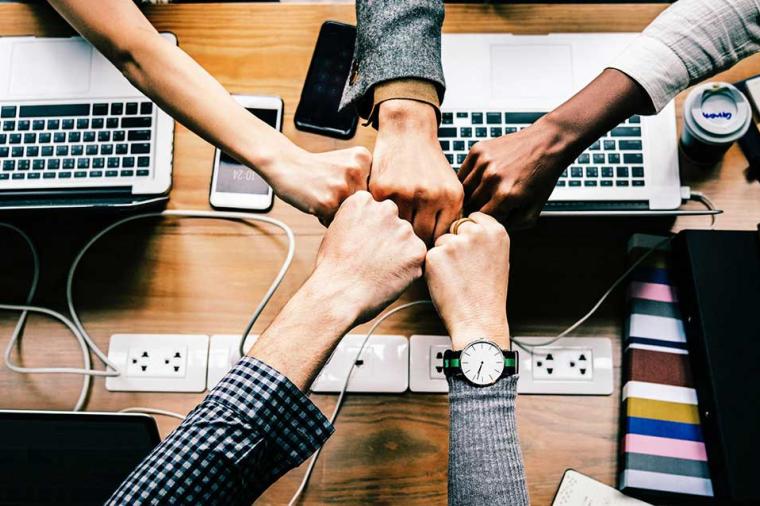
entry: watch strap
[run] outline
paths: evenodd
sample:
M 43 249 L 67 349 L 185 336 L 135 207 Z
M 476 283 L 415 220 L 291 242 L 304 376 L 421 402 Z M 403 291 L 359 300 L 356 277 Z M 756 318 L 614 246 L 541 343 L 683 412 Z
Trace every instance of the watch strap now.
M 461 350 L 445 350 L 443 357 L 443 370 L 446 377 L 464 376 L 461 367 Z M 501 350 L 504 357 L 504 368 L 499 379 L 517 374 L 519 367 L 519 357 L 517 351 L 507 350 Z

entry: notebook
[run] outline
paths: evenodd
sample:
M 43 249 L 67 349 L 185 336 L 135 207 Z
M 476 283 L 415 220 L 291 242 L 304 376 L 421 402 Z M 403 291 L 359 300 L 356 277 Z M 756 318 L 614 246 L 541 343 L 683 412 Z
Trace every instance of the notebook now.
M 659 244 L 658 248 L 632 273 L 628 290 L 628 316 L 625 328 L 620 446 L 619 489 L 629 495 L 647 499 L 660 498 L 676 501 L 696 502 L 698 497 L 706 498 L 714 496 L 699 415 L 697 396 L 690 369 L 686 338 L 678 304 L 678 295 L 673 285 L 670 267 L 670 243 L 663 243 L 665 237 L 637 234 L 632 237 L 628 249 L 632 263 L 652 247 Z

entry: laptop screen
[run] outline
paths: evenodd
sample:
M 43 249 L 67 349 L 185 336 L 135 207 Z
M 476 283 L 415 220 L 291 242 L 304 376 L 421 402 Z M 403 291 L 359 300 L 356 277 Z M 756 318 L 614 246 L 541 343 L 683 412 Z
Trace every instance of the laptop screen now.
M 151 417 L 139 415 L 84 413 L 24 412 L 0 412 L 0 505 L 78 504 L 76 505 L 103 504 L 125 478 L 160 441 L 155 421 Z

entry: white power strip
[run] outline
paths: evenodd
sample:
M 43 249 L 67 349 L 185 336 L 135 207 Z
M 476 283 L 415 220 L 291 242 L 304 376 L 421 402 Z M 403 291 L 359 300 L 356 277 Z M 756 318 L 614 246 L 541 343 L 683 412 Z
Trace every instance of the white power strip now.
M 613 393 L 612 349 L 610 338 L 562 338 L 549 345 L 536 347 L 529 351 L 514 343 L 514 347 L 520 354 L 518 392 L 522 394 L 608 395 Z M 448 384 L 442 372 L 443 352 L 451 347 L 450 337 L 446 336 L 415 335 L 410 338 L 409 387 L 412 392 L 421 392 L 444 393 L 448 392 Z M 528 345 L 538 345 L 551 339 L 546 337 L 519 337 L 518 339 Z
M 409 342 L 406 337 L 398 335 L 373 335 L 369 339 L 356 363 L 347 387 L 347 392 L 364 393 L 404 393 L 408 387 Z M 318 393 L 339 393 L 344 385 L 346 377 L 365 337 L 364 335 L 346 335 L 337 346 L 333 354 L 311 386 L 312 391 Z
M 240 358 L 238 347 L 240 335 L 182 335 L 116 334 L 110 339 L 109 358 L 123 374 L 106 378 L 106 389 L 114 391 L 199 392 L 212 389 Z M 520 354 L 518 393 L 529 394 L 609 395 L 613 392 L 611 342 L 609 338 L 563 338 L 549 345 L 538 346 L 550 338 L 524 336 L 520 341 L 536 346 L 531 352 L 513 343 Z M 448 385 L 442 369 L 443 353 L 452 346 L 448 336 L 414 335 L 409 339 L 399 335 L 372 335 L 360 356 L 347 387 L 347 392 L 364 393 L 402 393 L 407 390 L 424 393 L 447 393 Z M 339 393 L 363 340 L 364 335 L 347 335 L 340 342 L 329 360 L 312 385 L 312 391 L 319 393 Z M 251 335 L 246 339 L 245 350 L 249 350 L 259 336 Z
M 239 347 L 241 334 L 219 334 L 210 336 L 209 347 L 209 354 L 207 376 L 207 389 L 211 390 L 241 358 Z M 247 336 L 244 346 L 246 353 L 253 345 L 260 336 L 251 334 Z

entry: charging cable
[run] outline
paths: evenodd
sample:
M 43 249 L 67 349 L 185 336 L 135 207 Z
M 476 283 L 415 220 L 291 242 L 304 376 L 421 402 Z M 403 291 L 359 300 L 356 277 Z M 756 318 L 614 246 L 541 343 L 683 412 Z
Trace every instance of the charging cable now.
M 361 343 L 343 383 L 335 406 L 329 420 L 331 424 L 334 424 L 344 400 L 350 378 L 356 366 L 356 362 L 360 357 L 369 339 L 380 325 L 391 316 L 403 310 L 417 305 L 428 304 L 432 305 L 432 300 L 419 300 L 403 304 L 388 311 L 378 318 L 367 333 Z M 321 451 L 321 446 L 315 452 L 311 459 L 300 484 L 299 487 L 287 505 L 289 506 L 295 505 L 299 498 L 305 490 Z
M 131 407 L 119 410 L 120 413 L 136 413 L 154 415 L 159 415 L 177 419 L 184 421 L 186 417 L 180 414 L 166 410 L 156 408 L 142 407 Z
M 655 251 L 672 241 L 675 236 L 670 236 L 658 242 L 641 255 L 630 267 L 623 272 L 602 295 L 586 314 L 555 337 L 541 343 L 528 344 L 517 338 L 510 338 L 515 343 L 532 354 L 535 348 L 552 344 L 576 330 L 588 320 L 597 311 L 610 295 L 631 273 L 637 267 Z M 361 355 L 369 339 L 380 325 L 388 318 L 398 312 L 413 306 L 433 303 L 429 300 L 419 300 L 404 304 L 392 309 L 380 316 L 364 338 L 343 383 L 334 409 L 329 419 L 330 423 L 334 424 L 344 400 L 350 378 L 356 366 L 357 361 Z M 294 506 L 304 491 L 312 474 L 315 465 L 321 451 L 321 447 L 314 452 L 299 487 L 289 502 L 288 506 Z
M 288 239 L 288 251 L 281 267 L 267 291 L 248 321 L 239 343 L 239 349 L 242 350 L 245 340 L 263 310 L 269 302 L 284 278 L 292 262 L 295 252 L 295 236 L 288 225 L 276 219 L 264 216 L 257 216 L 240 212 L 203 211 L 198 210 L 168 210 L 161 212 L 144 213 L 125 218 L 107 226 L 90 239 L 77 254 L 69 269 L 66 284 L 66 298 L 70 319 L 54 310 L 31 305 L 37 288 L 40 272 L 39 256 L 33 243 L 27 234 L 17 227 L 7 223 L 0 222 L 0 226 L 11 230 L 20 235 L 30 249 L 33 260 L 33 273 L 31 285 L 25 305 L 0 304 L 0 310 L 20 311 L 20 316 L 4 354 L 5 365 L 12 371 L 25 374 L 74 374 L 83 375 L 83 385 L 73 411 L 81 411 L 84 407 L 91 384 L 91 376 L 118 376 L 120 372 L 95 343 L 86 331 L 76 310 L 73 298 L 73 285 L 77 268 L 88 250 L 101 238 L 114 229 L 124 224 L 141 219 L 160 217 L 198 218 L 261 222 L 278 227 L 284 231 Z M 11 362 L 12 350 L 22 336 L 29 311 L 47 315 L 61 321 L 73 334 L 82 351 L 84 368 L 55 367 L 32 368 L 19 366 Z M 106 370 L 92 369 L 90 350 L 106 365 Z

